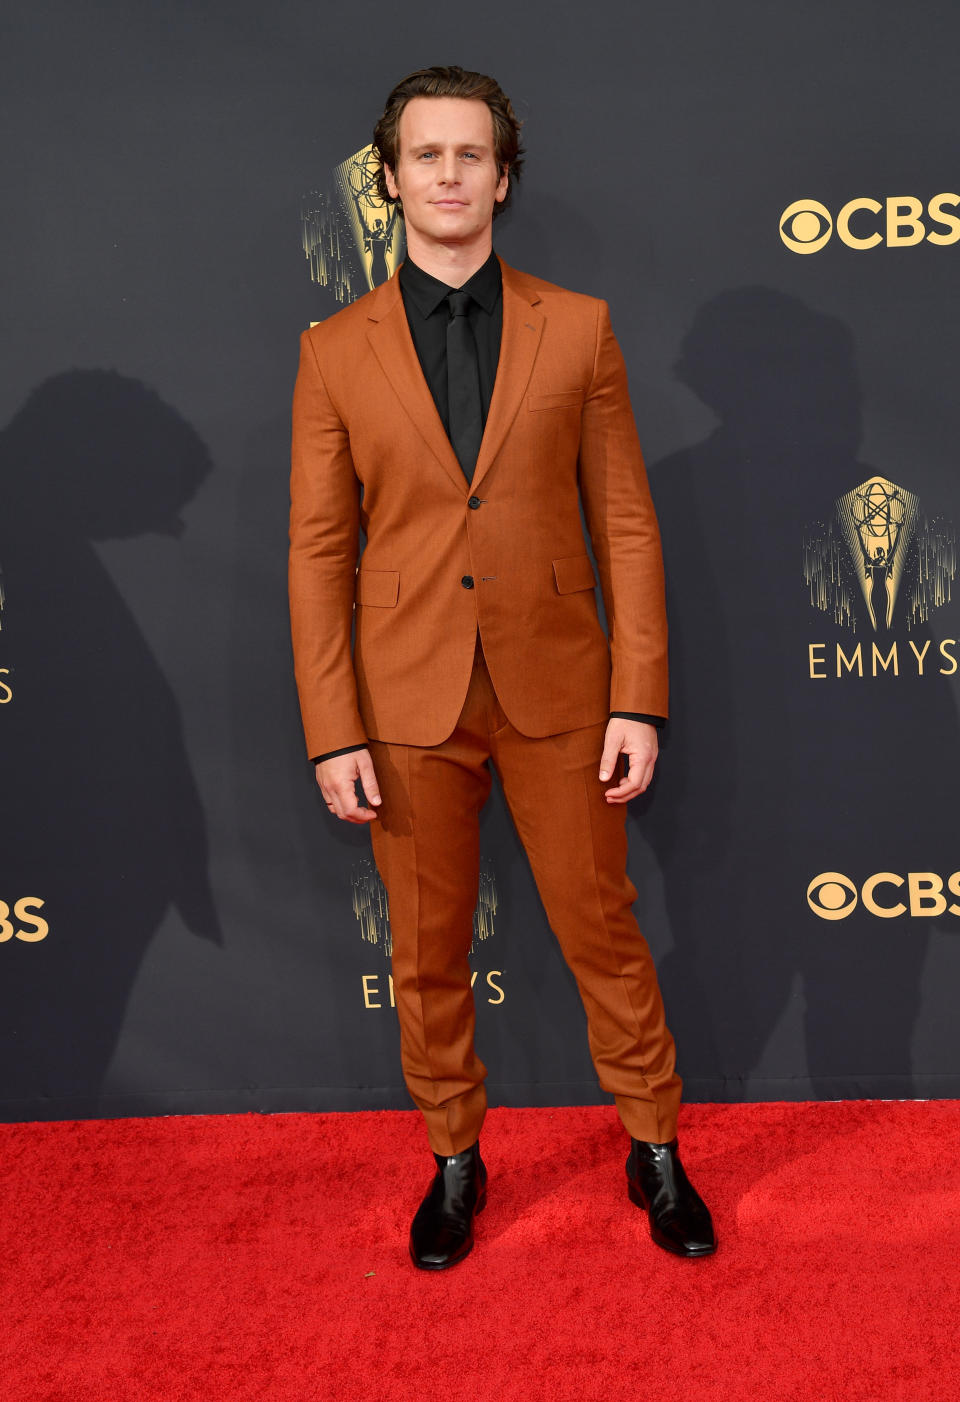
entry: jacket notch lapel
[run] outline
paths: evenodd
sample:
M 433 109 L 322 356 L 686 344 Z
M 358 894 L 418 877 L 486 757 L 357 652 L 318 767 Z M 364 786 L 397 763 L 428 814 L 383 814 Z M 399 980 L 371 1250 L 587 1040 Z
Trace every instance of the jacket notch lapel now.
M 475 489 L 492 464 L 504 441 L 524 398 L 539 348 L 545 318 L 537 305 L 539 298 L 528 290 L 514 272 L 501 261 L 503 276 L 503 323 L 500 355 L 495 383 L 484 433 L 471 485 Z
M 368 340 L 384 374 L 393 388 L 404 411 L 439 463 L 456 485 L 462 489 L 465 485 L 464 476 L 438 413 L 416 353 L 395 274 L 382 289 L 384 295 L 371 308 L 367 329 Z M 393 293 L 392 300 L 388 300 L 388 289 Z

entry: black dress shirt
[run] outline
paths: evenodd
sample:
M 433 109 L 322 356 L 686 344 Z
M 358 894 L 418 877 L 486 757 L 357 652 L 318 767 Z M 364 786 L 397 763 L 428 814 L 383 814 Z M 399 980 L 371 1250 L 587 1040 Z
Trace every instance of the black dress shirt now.
M 449 437 L 447 351 L 446 333 L 450 315 L 445 300 L 448 293 L 455 290 L 424 271 L 407 259 L 401 267 L 398 276 L 408 323 L 420 364 L 443 425 Z M 483 421 L 485 425 L 493 390 L 499 358 L 502 330 L 502 275 L 498 259 L 492 252 L 487 261 L 459 290 L 470 295 L 472 300 L 467 315 L 476 342 Z
M 411 336 L 425 378 L 445 430 L 449 433 L 446 333 L 450 313 L 444 299 L 453 289 L 415 265 L 408 258 L 400 267 L 398 279 Z M 459 290 L 470 294 L 472 301 L 467 315 L 476 340 L 483 418 L 485 425 L 493 390 L 499 358 L 502 330 L 502 274 L 498 258 L 492 251 L 488 259 Z M 647 722 L 659 727 L 665 724 L 663 718 L 637 713 L 614 712 L 610 716 Z M 362 745 L 354 745 L 318 756 L 314 763 L 366 747 Z

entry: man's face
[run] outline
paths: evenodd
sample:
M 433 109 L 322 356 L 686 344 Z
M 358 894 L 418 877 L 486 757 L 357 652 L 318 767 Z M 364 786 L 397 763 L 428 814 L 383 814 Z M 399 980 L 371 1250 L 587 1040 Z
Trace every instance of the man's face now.
M 444 245 L 467 242 L 489 232 L 495 204 L 507 197 L 508 174 L 500 174 L 495 157 L 492 118 L 488 105 L 481 100 L 446 97 L 415 97 L 409 101 L 401 114 L 396 168 L 384 167 L 386 183 L 392 198 L 401 197 L 408 238 Z

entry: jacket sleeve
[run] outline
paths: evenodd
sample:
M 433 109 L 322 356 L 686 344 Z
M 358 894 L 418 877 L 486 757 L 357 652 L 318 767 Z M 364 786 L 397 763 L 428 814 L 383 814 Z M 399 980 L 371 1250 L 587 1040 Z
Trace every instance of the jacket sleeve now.
M 607 620 L 612 663 L 610 709 L 666 717 L 668 713 L 667 636 L 663 566 L 659 532 L 630 401 L 625 364 L 611 327 L 607 303 L 598 303 L 595 358 L 592 377 L 583 410 L 579 465 L 581 500 L 599 571 Z
M 294 663 L 308 757 L 366 743 L 366 731 L 359 713 L 351 644 L 353 606 L 359 546 L 360 488 L 350 453 L 349 435 L 328 393 L 310 334 L 304 331 L 293 402 L 289 590 Z

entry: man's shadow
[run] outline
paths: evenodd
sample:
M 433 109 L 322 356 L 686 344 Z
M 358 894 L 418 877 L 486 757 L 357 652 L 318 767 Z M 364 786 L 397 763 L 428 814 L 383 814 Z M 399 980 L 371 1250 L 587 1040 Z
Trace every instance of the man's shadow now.
M 859 909 L 846 921 L 819 921 L 806 905 L 806 886 L 820 871 L 841 870 L 857 881 L 876 871 L 954 871 L 949 825 L 932 797 L 933 776 L 957 744 L 957 718 L 945 678 L 911 665 L 908 638 L 921 650 L 937 621 L 908 623 L 903 588 L 893 631 L 876 634 L 855 586 L 856 632 L 812 605 L 802 570 L 804 537 L 825 526 L 839 497 L 875 474 L 917 491 L 928 511 L 940 504 L 921 464 L 860 461 L 861 399 L 853 336 L 844 324 L 778 292 L 757 286 L 724 292 L 700 309 L 685 339 L 676 374 L 719 418 L 708 439 L 655 463 L 650 474 L 664 539 L 671 632 L 672 712 L 654 807 L 643 827 L 662 869 L 674 949 L 664 962 L 661 977 L 685 1072 L 696 1098 L 742 1098 L 753 1076 L 789 1099 L 792 1081 L 798 1096 L 913 1095 L 912 1042 L 929 931 L 955 918 L 882 920 Z M 899 676 L 835 676 L 836 643 L 849 655 L 861 642 L 869 675 L 874 638 L 885 655 L 895 635 L 906 661 Z M 763 1057 L 792 997 L 804 1000 L 795 1018 L 803 1033 L 784 1031 L 774 1060 Z M 809 644 L 824 643 L 825 679 L 809 679 Z
M 115 372 L 73 370 L 52 377 L 36 388 L 0 436 L 0 550 L 6 593 L 0 656 L 14 697 L 0 712 L 4 759 L 2 900 L 40 897 L 49 932 L 41 942 L 7 940 L 0 996 L 0 1111 L 6 1118 L 95 1114 L 132 985 L 149 942 L 172 905 L 195 936 L 220 942 L 220 929 L 208 878 L 205 822 L 172 690 L 92 543 L 153 532 L 180 535 L 180 513 L 210 471 L 209 454 L 196 432 L 149 388 Z M 157 593 L 170 591 L 170 580 L 156 579 Z

